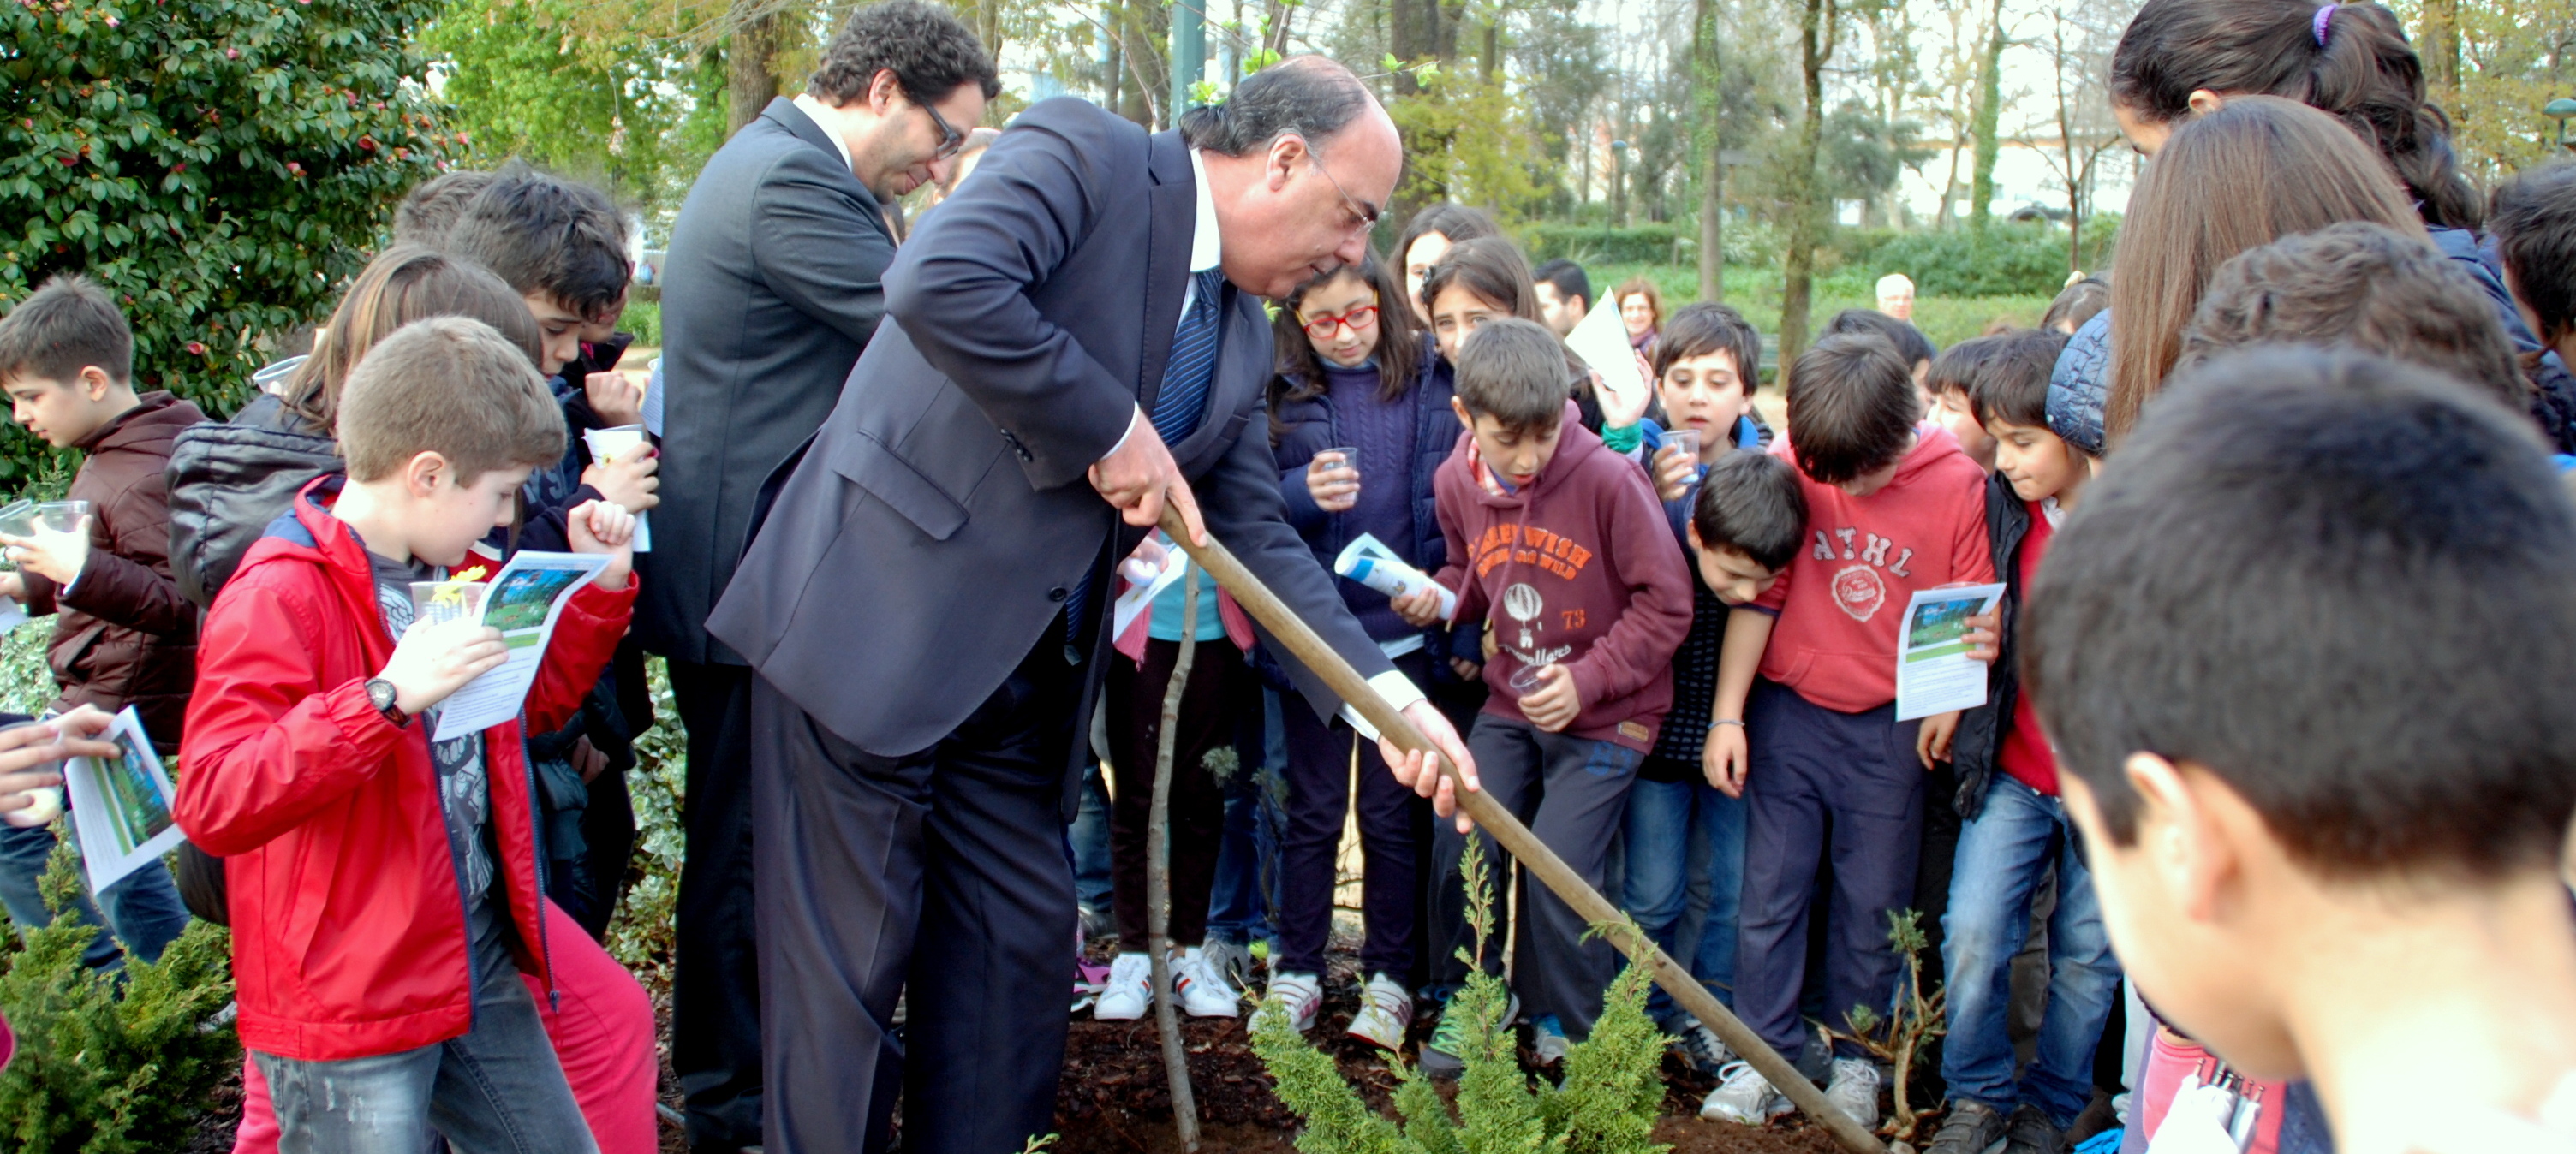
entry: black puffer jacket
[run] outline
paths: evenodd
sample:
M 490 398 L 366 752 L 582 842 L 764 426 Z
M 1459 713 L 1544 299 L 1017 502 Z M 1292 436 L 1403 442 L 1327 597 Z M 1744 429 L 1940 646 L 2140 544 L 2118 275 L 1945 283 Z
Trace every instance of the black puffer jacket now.
M 1963 713 L 1953 741 L 1953 764 L 1959 785 L 1953 806 L 1963 820 L 1975 820 L 1980 814 L 1998 766 L 1998 757 L 2003 739 L 2012 724 L 2018 696 L 2015 631 L 2023 595 L 2020 552 L 2030 530 L 2030 507 L 2013 492 L 2010 482 L 1999 473 L 1990 476 L 1986 488 L 1986 520 L 1995 572 L 2006 587 L 1999 605 L 2000 657 L 1990 667 L 1986 704 Z
M 290 509 L 295 495 L 316 476 L 345 471 L 332 437 L 303 423 L 274 396 L 262 394 L 227 422 L 195 425 L 180 434 L 171 453 L 167 475 L 170 509 L 170 557 L 174 578 L 182 594 L 203 608 L 273 521 Z

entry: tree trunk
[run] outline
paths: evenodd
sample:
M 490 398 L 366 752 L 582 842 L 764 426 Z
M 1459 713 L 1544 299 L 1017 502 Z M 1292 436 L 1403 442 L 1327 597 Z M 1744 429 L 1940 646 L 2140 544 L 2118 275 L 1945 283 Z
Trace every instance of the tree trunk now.
M 1821 243 L 1824 222 L 1817 182 L 1822 120 L 1822 78 L 1834 47 L 1838 18 L 1838 0 L 1805 0 L 1801 39 L 1804 110 L 1790 177 L 1791 231 L 1784 259 L 1785 282 L 1780 330 L 1780 362 L 1785 370 L 1803 350 L 1808 338 L 1815 248 Z
M 1979 64 L 1978 88 L 1971 130 L 1974 143 L 1974 157 L 1971 184 L 1970 220 L 1973 227 L 1982 230 L 1991 220 L 1991 204 L 1994 194 L 1994 172 L 1999 154 L 1998 128 L 2002 98 L 2000 87 L 2000 58 L 2006 43 L 2002 23 L 2002 0 L 1996 0 L 1992 10 L 1985 49 Z
M 1173 1102 L 1176 1127 L 1185 1150 L 1195 1152 L 1199 1146 L 1198 1116 L 1186 1063 L 1186 1048 L 1177 1021 L 1169 967 L 1167 929 L 1170 902 L 1169 879 L 1170 828 L 1168 811 L 1175 766 L 1176 733 L 1185 689 L 1193 664 L 1202 571 L 1192 562 L 1184 578 L 1184 609 L 1178 655 L 1167 683 L 1157 734 L 1157 757 L 1149 812 L 1147 874 L 1148 953 L 1156 1002 L 1156 1019 Z
M 761 0 L 736 0 L 735 13 L 744 18 L 735 25 L 727 51 L 728 135 L 756 119 L 780 90 L 771 67 L 780 46 L 785 14 L 765 8 Z
M 2460 79 L 2461 47 L 2458 26 L 2458 0 L 2422 0 L 2422 56 L 2424 75 L 2428 87 L 2443 94 L 2456 96 Z
M 1696 102 L 1694 147 L 1703 158 L 1699 220 L 1699 297 L 1709 302 L 1723 303 L 1723 218 L 1725 166 L 1723 161 L 1722 124 L 1723 113 L 1720 8 L 1718 0 L 1696 0 L 1692 48 Z
M 998 60 L 1003 56 L 1005 41 L 1002 22 L 1006 0 L 959 0 L 953 11 L 979 40 L 991 58 Z

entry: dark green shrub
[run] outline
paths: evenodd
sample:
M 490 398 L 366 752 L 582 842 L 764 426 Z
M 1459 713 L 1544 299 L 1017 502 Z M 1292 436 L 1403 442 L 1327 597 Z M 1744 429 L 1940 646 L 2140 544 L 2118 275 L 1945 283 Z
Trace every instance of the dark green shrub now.
M 2063 286 L 2069 271 L 2067 230 L 2047 222 L 1999 222 L 1982 231 L 1965 227 L 1936 231 L 1845 230 L 1834 239 L 1835 263 L 1850 274 L 1869 281 L 1888 272 L 1903 272 L 1914 280 L 1921 295 L 1950 297 L 2028 295 L 2052 296 Z M 2083 247 L 2088 273 L 2105 265 L 2116 235 L 2117 219 L 2105 219 L 2087 226 Z
M 1677 226 L 1667 223 L 1653 223 L 1623 228 L 1600 225 L 1567 224 L 1542 222 L 1521 228 L 1521 241 L 1533 265 L 1561 257 L 1584 263 L 1670 263 L 1675 261 Z
M 0 1079 L 0 1146 L 26 1154 L 153 1154 L 180 1149 L 202 1120 L 215 1087 L 240 1065 L 242 1053 L 232 1027 L 214 1020 L 233 996 L 227 932 L 207 922 L 193 922 L 155 964 L 129 960 L 119 975 L 91 972 L 82 953 L 96 931 L 91 925 L 58 916 L 54 924 L 28 934 L 22 948 L 10 933 L 0 951 L 0 1007 L 19 1037 L 19 1053 Z M 76 887 L 74 857 L 68 846 L 58 847 L 42 885 L 49 908 L 60 910 Z
M 1511 998 L 1501 979 L 1477 966 L 1494 926 L 1492 885 L 1479 839 L 1470 839 L 1463 867 L 1476 952 L 1460 949 L 1472 974 L 1446 1010 L 1474 1023 L 1464 1054 L 1454 1117 L 1426 1076 L 1399 1058 L 1392 1066 L 1399 1083 L 1394 1099 L 1401 1121 L 1374 1113 L 1341 1075 L 1332 1058 L 1286 1027 L 1285 1018 L 1273 1016 L 1253 1035 L 1253 1047 L 1275 1080 L 1275 1092 L 1307 1125 L 1295 1144 L 1305 1154 L 1463 1154 L 1470 1151 L 1561 1151 L 1567 1154 L 1661 1154 L 1670 1147 L 1651 1141 L 1664 1093 L 1659 1074 L 1665 1041 L 1644 1010 L 1651 979 L 1643 969 L 1627 966 L 1606 993 L 1604 1010 L 1587 1039 L 1570 1048 L 1561 1085 L 1534 1084 L 1517 1063 L 1512 1031 L 1503 1018 Z
M 427 64 L 409 48 L 412 30 L 441 7 L 433 0 L 25 0 L 0 4 L 0 311 L 59 271 L 83 271 L 114 293 L 135 329 L 138 385 L 172 390 L 221 413 L 247 399 L 248 376 L 266 358 L 259 342 L 323 317 L 339 287 L 377 243 L 392 206 L 411 185 L 433 172 L 453 138 L 443 136 L 424 86 Z M 36 455 L 35 442 L 13 426 L 0 434 L 0 479 L 14 480 Z

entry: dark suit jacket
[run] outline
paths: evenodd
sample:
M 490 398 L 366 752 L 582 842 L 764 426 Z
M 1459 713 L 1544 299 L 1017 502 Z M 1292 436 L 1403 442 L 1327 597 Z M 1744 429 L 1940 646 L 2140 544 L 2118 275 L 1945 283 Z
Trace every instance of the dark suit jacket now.
M 823 130 L 789 100 L 781 97 L 714 154 L 693 186 L 673 225 L 662 297 L 664 421 L 654 550 L 637 558 L 645 576 L 635 624 L 648 649 L 687 661 L 739 662 L 740 658 L 707 636 L 703 624 L 740 558 L 754 497 L 764 480 L 821 425 L 885 311 L 882 277 L 895 252 L 878 204 L 847 167 Z
M 1088 484 L 1085 470 L 1117 444 L 1139 403 L 1152 411 L 1187 287 L 1196 197 L 1190 159 L 1176 133 L 1153 135 L 1078 98 L 1042 102 L 1021 114 L 955 195 L 922 218 L 886 278 L 889 325 L 855 366 L 841 399 L 760 529 L 709 627 L 824 727 L 873 754 L 898 757 L 925 750 L 955 729 L 1032 649 L 1088 566 L 1094 623 L 1107 612 L 1108 567 L 1140 538 Z M 1224 328 L 1207 410 L 1196 432 L 1171 447 L 1205 512 L 1208 528 L 1367 676 L 1392 667 L 1347 611 L 1329 576 L 1287 522 L 1261 412 L 1273 361 L 1269 326 L 1257 297 L 1223 289 Z M 1319 710 L 1340 704 L 1309 671 L 1291 670 Z M 1096 628 L 1084 710 L 1109 658 Z

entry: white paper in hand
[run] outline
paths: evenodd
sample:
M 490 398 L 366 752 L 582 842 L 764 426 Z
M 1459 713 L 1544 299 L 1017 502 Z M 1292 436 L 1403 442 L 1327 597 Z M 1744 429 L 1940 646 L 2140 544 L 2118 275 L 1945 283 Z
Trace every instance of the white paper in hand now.
M 521 551 L 491 579 L 478 620 L 501 631 L 507 653 L 504 663 L 479 675 L 440 704 L 433 740 L 444 741 L 474 733 L 518 716 L 538 672 L 562 607 L 575 591 L 592 581 L 608 562 L 607 555 Z
M 1402 559 L 1371 534 L 1364 533 L 1348 544 L 1335 560 L 1334 572 L 1392 597 L 1408 595 L 1427 587 L 1437 589 L 1440 597 L 1441 617 L 1444 621 L 1455 615 L 1458 602 L 1457 595 Z
M 118 747 L 118 756 L 112 759 L 80 757 L 65 760 L 64 775 L 90 892 L 99 893 L 144 865 L 155 862 L 186 839 L 171 815 L 175 793 L 136 711 L 130 706 L 118 713 L 103 739 Z
M 1899 650 L 1896 660 L 1896 719 L 1901 721 L 1983 705 L 1987 699 L 1988 663 L 1968 657 L 1966 617 L 1993 612 L 2006 586 L 2000 584 L 1951 587 L 1913 592 L 1900 623 Z
M 1637 368 L 1637 353 L 1629 339 L 1614 299 L 1604 296 L 1566 338 L 1567 346 L 1601 376 L 1605 396 L 1601 397 L 1605 411 L 1643 412 L 1652 386 Z

